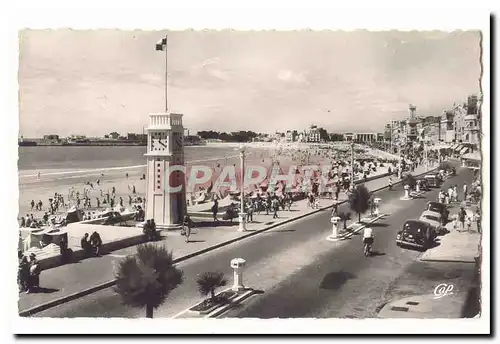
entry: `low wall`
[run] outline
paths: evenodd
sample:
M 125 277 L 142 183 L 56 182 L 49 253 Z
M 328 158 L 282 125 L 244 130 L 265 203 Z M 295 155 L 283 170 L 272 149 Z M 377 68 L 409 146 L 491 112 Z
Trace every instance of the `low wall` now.
M 145 236 L 142 234 L 109 242 L 103 243 L 101 247 L 101 254 L 106 254 L 106 253 L 127 247 L 137 245 L 145 242 Z M 61 255 L 57 253 L 57 255 L 45 258 L 39 260 L 40 266 L 42 270 L 53 268 L 58 266 L 63 265 Z M 73 248 L 71 262 L 73 262 L 84 259 L 86 258 L 86 254 L 82 248 Z

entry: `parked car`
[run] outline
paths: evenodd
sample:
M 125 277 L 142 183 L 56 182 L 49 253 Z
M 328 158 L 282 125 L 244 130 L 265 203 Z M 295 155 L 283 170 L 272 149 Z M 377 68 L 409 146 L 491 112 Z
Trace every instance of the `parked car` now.
M 396 242 L 397 246 L 404 247 L 410 247 L 415 248 L 421 250 L 425 250 L 429 248 L 433 245 L 435 238 L 435 234 L 434 230 L 430 224 L 426 222 L 418 220 L 407 220 L 400 231 L 398 231 L 396 238 Z
M 427 222 L 428 223 L 432 226 L 434 230 L 436 235 L 444 234 L 445 233 L 445 229 L 443 225 L 442 216 L 439 212 L 431 211 L 427 210 L 422 213 L 419 219 L 421 221 Z
M 449 212 L 446 205 L 442 203 L 438 202 L 430 201 L 427 204 L 426 210 L 439 213 L 441 214 L 442 224 L 445 226 L 449 219 Z
M 429 181 L 424 178 L 420 178 L 422 179 L 417 179 L 416 183 L 418 184 L 421 191 L 430 191 L 431 189 L 429 185 Z
M 439 188 L 441 185 L 442 181 L 438 174 L 429 174 L 424 176 L 424 179 L 427 180 L 429 187 L 434 188 Z

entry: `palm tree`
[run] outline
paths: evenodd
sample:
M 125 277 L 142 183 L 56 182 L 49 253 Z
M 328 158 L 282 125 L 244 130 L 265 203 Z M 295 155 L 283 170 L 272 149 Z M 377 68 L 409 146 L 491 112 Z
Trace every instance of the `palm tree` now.
M 198 288 L 198 290 L 202 296 L 206 296 L 206 295 L 210 294 L 210 299 L 215 301 L 215 289 L 220 287 L 227 286 L 227 280 L 222 272 L 205 272 L 197 277 L 196 281 Z
M 352 192 L 349 197 L 350 209 L 358 214 L 358 222 L 361 222 L 360 217 L 361 213 L 365 213 L 369 208 L 370 191 L 363 185 L 357 185 Z
M 410 189 L 410 190 L 414 190 L 416 186 L 416 181 L 415 177 L 411 174 L 407 174 L 404 179 L 404 184 L 405 184 L 409 185 Z
M 159 307 L 165 300 L 171 291 L 179 286 L 183 281 L 183 272 L 173 265 L 172 253 L 167 250 L 165 246 L 160 246 L 149 243 L 137 247 L 137 252 L 134 256 L 129 256 L 119 262 L 116 273 L 116 283 L 115 290 L 121 297 L 123 303 L 129 306 L 140 308 L 146 307 L 146 318 L 153 318 L 153 310 Z

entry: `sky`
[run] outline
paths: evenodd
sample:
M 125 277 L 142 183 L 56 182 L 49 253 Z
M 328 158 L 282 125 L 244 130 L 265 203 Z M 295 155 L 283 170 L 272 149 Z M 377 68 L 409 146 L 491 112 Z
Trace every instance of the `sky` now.
M 200 130 L 232 131 L 245 130 L 270 133 L 290 129 L 303 130 L 314 124 L 324 127 L 330 132 L 382 132 L 384 124 L 392 119 L 407 118 L 409 103 L 416 105 L 418 116 L 438 115 L 455 102 L 465 101 L 468 94 L 479 93 L 480 63 L 480 35 L 478 31 L 428 32 L 312 31 L 188 31 L 168 32 L 168 111 L 183 114 L 184 126 L 194 133 Z M 167 32 L 106 30 L 77 31 L 69 30 L 26 30 L 19 33 L 19 78 L 20 136 L 39 137 L 45 134 L 102 136 L 113 131 L 139 133 L 148 123 L 148 113 L 165 111 L 165 53 L 155 51 L 155 44 Z

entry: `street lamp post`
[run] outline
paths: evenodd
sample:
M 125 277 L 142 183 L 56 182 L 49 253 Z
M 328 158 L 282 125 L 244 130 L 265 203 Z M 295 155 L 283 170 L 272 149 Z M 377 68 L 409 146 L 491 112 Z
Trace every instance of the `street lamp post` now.
M 351 186 L 353 190 L 354 188 L 354 142 L 352 142 L 351 145 Z
M 246 148 L 245 146 L 241 144 L 239 148 L 240 154 L 241 169 L 240 188 L 240 202 L 239 225 L 239 231 L 245 231 L 246 229 L 246 214 L 244 211 L 244 186 L 245 166 Z

